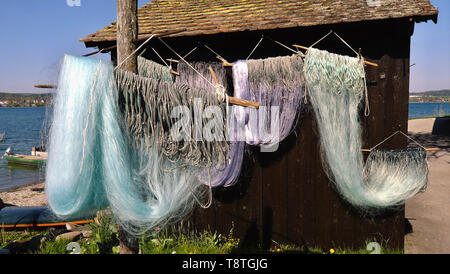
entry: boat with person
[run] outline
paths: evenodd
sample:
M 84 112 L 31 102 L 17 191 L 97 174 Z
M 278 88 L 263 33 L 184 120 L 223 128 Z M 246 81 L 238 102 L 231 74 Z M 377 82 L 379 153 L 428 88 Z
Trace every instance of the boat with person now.
M 31 155 L 15 154 L 10 146 L 6 151 L 2 158 L 6 159 L 10 165 L 19 165 L 33 167 L 39 167 L 45 165 L 48 157 L 48 153 L 47 152 L 39 151 L 39 148 L 33 147 L 32 150 Z

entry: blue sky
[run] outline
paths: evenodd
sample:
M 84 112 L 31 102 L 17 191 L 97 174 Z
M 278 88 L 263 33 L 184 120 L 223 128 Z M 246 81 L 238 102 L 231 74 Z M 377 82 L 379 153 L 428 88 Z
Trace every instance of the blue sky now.
M 0 12 L 0 25 L 2 29 L 0 37 L 0 92 L 38 92 L 47 91 L 32 88 L 35 83 L 55 83 L 60 58 L 66 53 L 76 55 L 80 55 L 93 51 L 92 47 L 88 50 L 78 39 L 96 31 L 116 20 L 116 0 L 80 0 L 81 6 L 70 7 L 65 0 L 48 0 L 44 1 L 28 0 L 15 0 L 13 1 L 2 1 Z M 411 69 L 411 83 L 410 90 L 414 92 L 437 89 L 450 89 L 450 0 L 431 0 L 432 4 L 439 8 L 440 13 L 437 26 L 432 22 L 416 24 L 411 46 L 411 64 L 415 64 Z M 139 0 L 139 6 L 144 4 L 147 0 Z

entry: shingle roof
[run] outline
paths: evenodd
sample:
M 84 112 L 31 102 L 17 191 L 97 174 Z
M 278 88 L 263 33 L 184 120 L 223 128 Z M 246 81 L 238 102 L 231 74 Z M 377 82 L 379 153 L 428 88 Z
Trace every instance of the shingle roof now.
M 346 22 L 352 22 L 393 18 L 412 17 L 421 20 L 432 19 L 436 21 L 438 12 L 436 8 L 431 5 L 429 0 L 301 0 L 154 0 L 141 7 L 138 12 L 139 37 L 153 33 L 159 33 L 184 29 L 186 30 L 169 36 L 191 36 L 231 32 L 261 30 L 332 24 Z M 116 41 L 116 23 L 114 22 L 109 26 L 80 40 L 87 43 L 93 43 L 107 41 Z M 377 6 L 377 2 L 382 4 Z

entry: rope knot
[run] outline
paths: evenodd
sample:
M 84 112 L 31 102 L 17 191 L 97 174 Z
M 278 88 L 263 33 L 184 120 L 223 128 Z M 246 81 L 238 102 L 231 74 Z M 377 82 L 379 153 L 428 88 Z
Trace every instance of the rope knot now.
M 225 91 L 226 91 L 223 85 L 217 84 L 213 87 L 215 87 L 216 93 L 218 100 L 218 101 L 222 103 L 226 101 L 228 96 L 227 95 Z

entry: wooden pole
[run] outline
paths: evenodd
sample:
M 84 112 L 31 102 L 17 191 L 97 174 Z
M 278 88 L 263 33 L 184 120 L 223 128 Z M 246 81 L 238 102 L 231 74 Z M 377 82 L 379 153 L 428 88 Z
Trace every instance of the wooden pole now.
M 118 63 L 120 63 L 127 58 L 126 62 L 122 65 L 122 69 L 138 74 L 137 63 L 137 57 L 136 55 L 129 57 L 136 49 L 136 44 L 133 42 L 137 39 L 138 35 L 137 8 L 138 8 L 137 0 L 117 0 L 117 57 Z M 120 227 L 119 229 L 120 251 L 121 254 L 137 254 L 139 251 L 139 243 L 137 238 L 133 237 Z
M 54 85 L 34 85 L 35 88 L 50 89 L 55 89 L 58 87 Z

